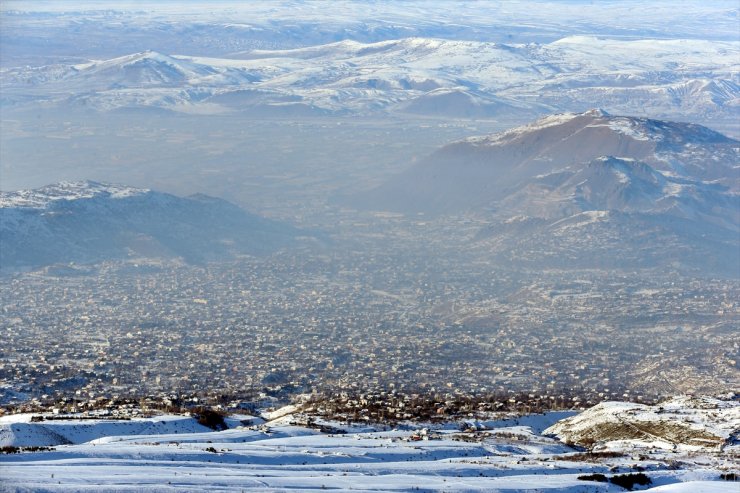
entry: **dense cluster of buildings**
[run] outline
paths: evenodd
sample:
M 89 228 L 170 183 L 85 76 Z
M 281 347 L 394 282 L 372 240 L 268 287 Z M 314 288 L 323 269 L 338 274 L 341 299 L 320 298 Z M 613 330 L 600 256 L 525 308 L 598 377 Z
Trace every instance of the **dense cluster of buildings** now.
M 740 284 L 735 280 L 685 279 L 678 275 L 622 274 L 597 271 L 570 272 L 566 279 L 560 272 L 518 272 L 444 255 L 398 249 L 349 248 L 302 252 L 284 252 L 268 258 L 244 258 L 231 263 L 200 266 L 155 262 L 103 264 L 94 268 L 52 269 L 5 278 L 0 303 L 3 342 L 0 357 L 0 396 L 3 404 L 28 401 L 55 402 L 63 398 L 90 399 L 204 394 L 237 395 L 383 390 L 471 395 L 529 392 L 539 396 L 577 395 L 583 402 L 614 398 L 646 399 L 661 394 L 716 391 L 737 388 L 739 369 L 736 329 L 740 313 Z

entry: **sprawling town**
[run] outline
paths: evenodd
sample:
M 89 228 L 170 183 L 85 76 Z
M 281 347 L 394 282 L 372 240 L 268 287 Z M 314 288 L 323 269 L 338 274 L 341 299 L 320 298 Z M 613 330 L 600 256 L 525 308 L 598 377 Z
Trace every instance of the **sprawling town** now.
M 371 231 L 362 237 L 357 226 L 343 244 L 313 245 L 264 257 L 245 257 L 229 262 L 200 265 L 151 260 L 58 266 L 4 277 L 0 305 L 3 320 L 0 362 L 0 398 L 3 406 L 43 406 L 127 398 L 255 399 L 268 397 L 288 402 L 298 394 L 383 392 L 440 394 L 451 396 L 526 394 L 559 401 L 566 397 L 586 406 L 606 399 L 650 400 L 679 393 L 715 393 L 738 388 L 740 343 L 735 332 L 740 316 L 740 285 L 736 279 L 684 278 L 680 273 L 587 270 L 565 273 L 555 270 L 512 270 L 417 238 L 374 239 Z

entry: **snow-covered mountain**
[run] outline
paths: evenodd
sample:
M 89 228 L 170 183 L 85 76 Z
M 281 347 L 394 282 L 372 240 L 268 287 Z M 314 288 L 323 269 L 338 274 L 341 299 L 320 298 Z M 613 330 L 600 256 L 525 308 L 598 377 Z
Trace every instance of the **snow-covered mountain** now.
M 289 244 L 297 232 L 292 227 L 251 214 L 226 201 L 203 195 L 195 195 L 184 198 L 150 190 L 85 181 L 81 182 L 63 182 L 38 189 L 0 193 L 0 265 L 3 269 L 30 268 L 57 263 L 85 263 L 134 257 L 181 258 L 187 261 L 197 262 L 228 257 L 234 254 L 264 254 Z
M 146 4 L 80 4 L 76 2 L 58 0 L 54 2 L 11 3 L 3 12 L 4 49 L 2 64 L 27 64 L 31 60 L 47 60 L 71 55 L 102 59 L 150 49 L 168 53 L 174 51 L 210 56 L 256 48 L 313 46 L 348 39 L 366 43 L 411 37 L 427 37 L 494 42 L 549 42 L 571 34 L 594 34 L 618 39 L 633 38 L 737 40 L 737 4 L 731 0 L 682 1 L 679 9 L 669 2 L 642 3 L 638 9 L 630 2 L 584 2 L 577 0 L 552 3 L 539 0 L 522 0 L 515 2 L 472 2 L 441 0 L 428 0 L 422 3 L 350 0 L 327 7 L 320 0 L 287 0 L 279 2 L 243 2 L 230 4 L 228 8 L 216 9 L 205 3 L 150 2 Z
M 709 209 L 737 198 L 735 192 L 740 191 L 740 142 L 697 125 L 611 115 L 601 110 L 591 110 L 584 113 L 551 115 L 525 126 L 494 135 L 468 138 L 448 145 L 372 192 L 384 207 L 411 212 L 448 213 L 477 208 L 490 208 L 525 211 L 530 215 L 541 217 L 559 216 L 561 210 L 616 210 L 624 212 L 661 212 L 679 208 L 674 213 L 691 215 L 698 210 L 688 210 L 688 205 L 713 202 L 702 207 Z M 716 220 L 731 220 L 731 216 L 719 214 Z
M 377 188 L 349 201 L 359 207 L 436 215 L 472 212 L 490 220 L 490 225 L 482 230 L 478 238 L 506 250 L 507 259 L 526 257 L 564 261 L 577 258 L 603 261 L 627 255 L 632 263 L 651 265 L 656 257 L 670 258 L 657 245 L 676 247 L 673 251 L 680 259 L 684 253 L 703 261 L 714 259 L 718 266 L 729 259 L 736 270 L 737 258 L 731 253 L 738 247 L 740 226 L 740 142 L 698 125 L 611 115 L 599 109 L 583 113 L 552 115 L 502 133 L 465 139 L 448 145 Z
M 515 112 L 524 117 L 559 111 L 577 111 L 596 106 L 623 113 L 703 118 L 731 116 L 740 102 L 740 82 L 737 63 L 740 43 L 693 40 L 628 40 L 575 36 L 544 44 L 507 44 L 427 38 L 409 38 L 368 43 L 346 40 L 328 44 L 286 50 L 253 50 L 231 54 L 229 58 L 208 58 L 147 52 L 80 64 L 9 68 L 0 72 L 5 104 L 42 100 L 63 104 L 74 102 L 101 109 L 149 106 L 178 110 L 193 110 L 192 105 L 212 112 L 247 111 L 256 106 L 275 105 L 278 117 L 287 101 L 315 109 L 319 114 L 334 113 L 376 114 L 385 113 L 461 118 L 501 118 Z M 232 93 L 244 95 L 246 90 L 251 98 L 227 97 Z

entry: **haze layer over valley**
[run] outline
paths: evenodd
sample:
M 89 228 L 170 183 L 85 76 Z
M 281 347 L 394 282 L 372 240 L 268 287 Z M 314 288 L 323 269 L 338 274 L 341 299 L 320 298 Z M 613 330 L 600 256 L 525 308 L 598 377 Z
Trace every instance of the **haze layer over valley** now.
M 615 422 L 640 415 L 636 423 L 680 421 L 684 409 L 711 403 L 734 424 L 740 377 L 740 96 L 737 2 L 573 2 L 336 2 L 156 3 L 124 4 L 9 1 L 0 6 L 0 330 L 0 406 L 9 411 L 104 412 L 153 408 L 196 413 L 195 406 L 255 412 L 253 426 L 282 418 L 266 409 L 293 402 L 280 425 L 287 446 L 330 447 L 314 433 L 367 431 L 369 439 L 412 441 L 427 419 L 446 430 L 458 427 L 444 420 L 504 418 L 494 413 L 584 409 L 612 399 L 639 404 L 607 404 L 554 428 L 560 442 L 537 431 L 516 430 L 539 457 L 536 476 L 577 446 L 608 453 L 610 440 L 639 440 L 639 449 L 652 447 L 647 431 L 603 438 Z M 660 484 L 719 477 L 737 465 L 737 431 L 724 424 L 700 476 L 665 472 L 687 457 L 661 457 L 647 469 Z M 443 436 L 444 452 L 436 459 L 456 461 L 472 451 L 487 456 L 491 437 L 469 422 L 473 434 L 448 439 L 481 443 L 460 448 Z M 694 447 L 705 435 L 660 424 L 660 447 Z M 569 478 L 552 482 L 553 491 L 617 491 L 609 482 L 589 488 L 570 465 Z M 585 470 L 598 476 L 612 467 L 639 472 L 625 460 L 604 456 Z M 706 395 L 706 400 L 680 397 L 670 417 L 645 406 L 681 394 Z M 217 453 L 220 466 L 239 463 L 224 447 L 194 451 L 198 463 Z M 298 476 L 268 483 L 274 487 L 322 486 Z M 268 431 L 241 430 L 231 438 L 271 442 Z M 420 476 L 410 469 L 409 478 L 377 489 L 409 489 Z M 208 434 L 188 421 L 183 429 L 202 445 Z M 29 419 L 10 416 L 8 441 Z M 410 428 L 397 436 L 375 434 L 391 425 Z M 702 460 L 695 457 L 675 470 L 697 471 Z M 22 484 L 24 461 L 12 467 L 15 484 Z M 242 451 L 251 460 L 260 455 L 249 446 Z M 439 477 L 460 472 L 444 466 Z M 484 479 L 472 489 L 496 486 Z

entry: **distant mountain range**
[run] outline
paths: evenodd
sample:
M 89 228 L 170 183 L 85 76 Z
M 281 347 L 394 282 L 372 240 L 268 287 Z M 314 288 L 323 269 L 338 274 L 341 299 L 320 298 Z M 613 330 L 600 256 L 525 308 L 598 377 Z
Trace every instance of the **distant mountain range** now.
M 555 111 L 577 111 L 596 106 L 623 113 L 702 118 L 733 116 L 740 102 L 740 85 L 735 64 L 740 52 L 740 43 L 691 40 L 620 40 L 574 35 L 548 44 L 507 44 L 427 38 L 409 38 L 371 43 L 346 41 L 287 50 L 253 50 L 229 54 L 229 58 L 211 58 L 164 54 L 150 51 L 86 63 L 10 68 L 0 72 L 3 88 L 2 103 L 7 106 L 42 102 L 64 106 L 69 104 L 103 110 L 139 107 L 193 112 L 244 112 L 267 116 L 317 116 L 331 114 L 387 114 L 463 118 L 533 117 Z
M 468 138 L 445 146 L 375 189 L 337 199 L 343 204 L 359 209 L 393 211 L 426 218 L 472 216 L 479 225 L 476 235 L 461 244 L 461 248 L 476 250 L 484 257 L 512 265 L 561 268 L 597 268 L 675 266 L 740 277 L 740 142 L 699 125 L 613 115 L 599 109 L 585 112 L 552 115 L 499 134 Z M 291 243 L 300 232 L 289 226 L 252 215 L 225 201 L 200 195 L 184 198 L 146 190 L 90 182 L 63 183 L 35 190 L 0 194 L 0 265 L 3 269 L 143 256 L 176 257 L 192 262 L 226 258 L 236 254 L 264 254 Z
M 251 214 L 226 201 L 203 195 L 180 197 L 156 191 L 86 181 L 82 182 L 63 182 L 34 190 L 0 193 L 0 268 L 7 270 L 38 267 L 58 263 L 91 263 L 99 261 L 143 257 L 178 258 L 195 263 L 227 258 L 237 254 L 265 254 L 292 243 L 299 231 L 290 226 Z
M 574 262 L 600 266 L 641 265 L 670 262 L 738 269 L 740 261 L 740 143 L 703 126 L 611 115 L 599 109 L 582 113 L 553 115 L 499 134 L 465 139 L 448 145 L 377 188 L 346 200 L 355 207 L 396 211 L 431 216 L 472 213 L 490 222 L 479 233 L 478 240 L 510 261 L 542 261 L 552 265 L 567 266 Z

